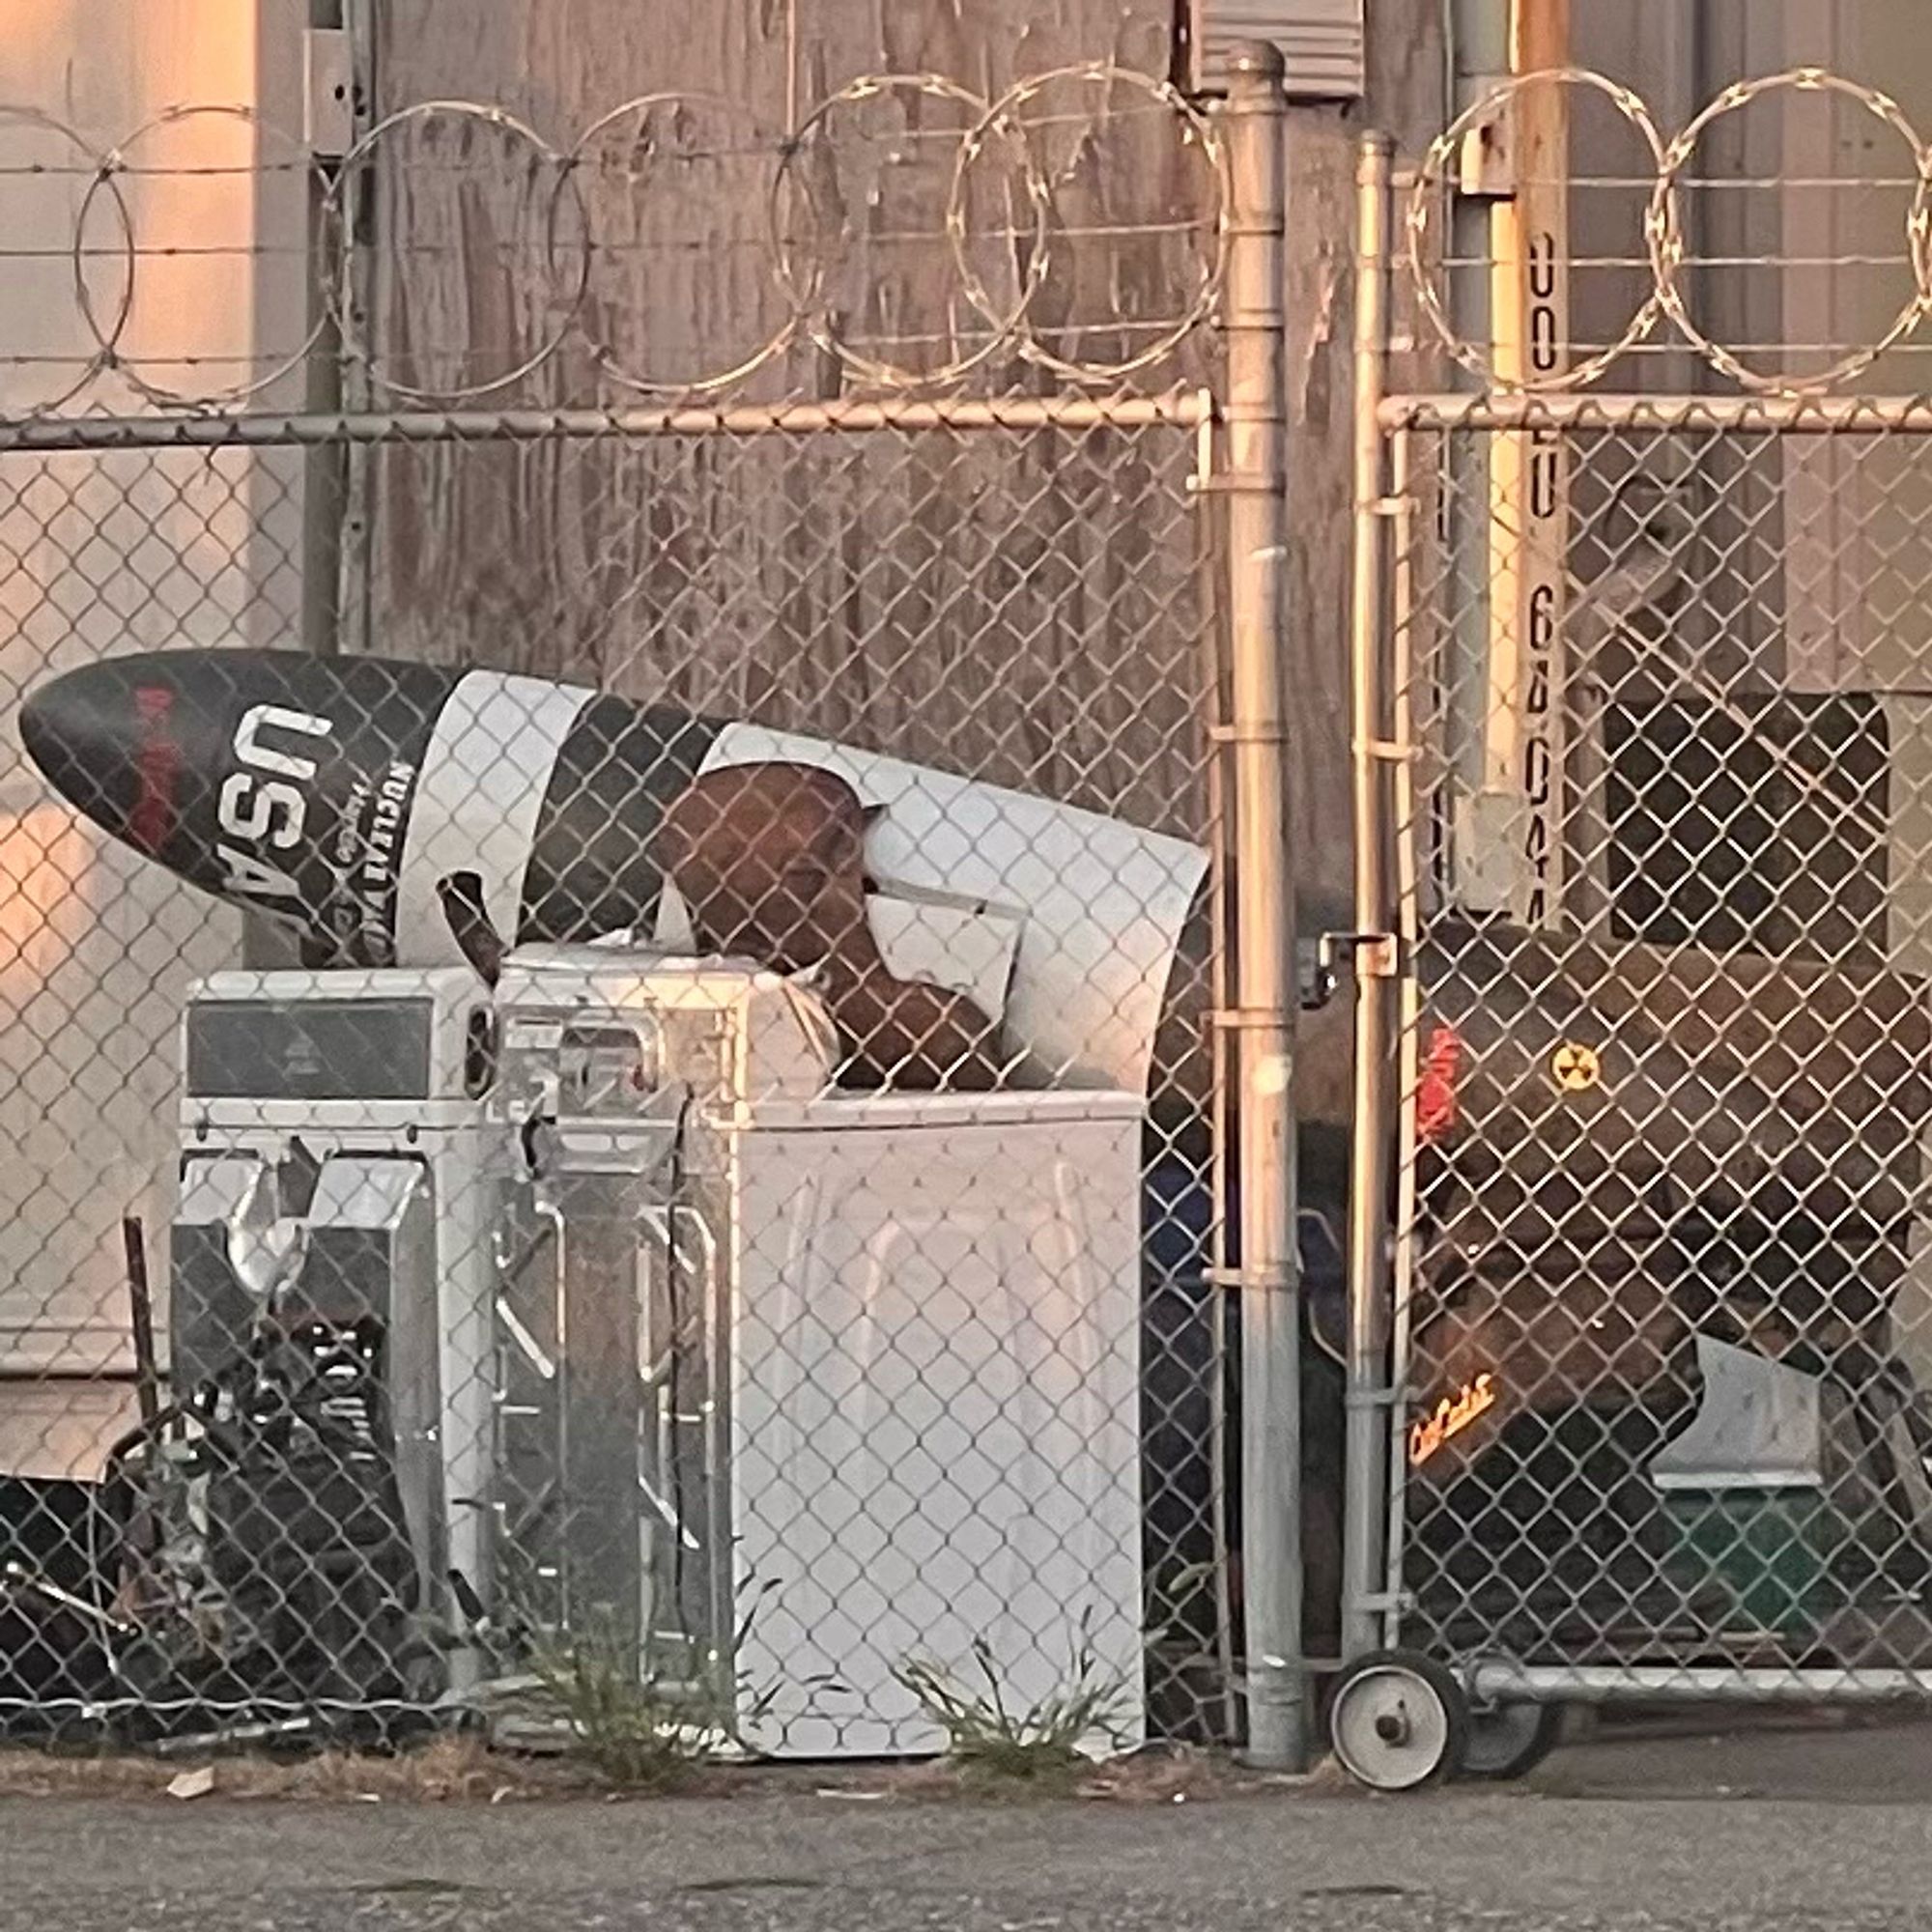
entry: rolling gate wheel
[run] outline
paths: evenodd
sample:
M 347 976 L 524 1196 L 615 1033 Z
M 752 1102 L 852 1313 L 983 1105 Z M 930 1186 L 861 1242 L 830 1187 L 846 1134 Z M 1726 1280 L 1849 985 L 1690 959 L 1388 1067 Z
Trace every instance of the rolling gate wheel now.
M 1516 1701 L 1473 1705 L 1461 1775 L 1468 1779 L 1504 1782 L 1523 1776 L 1537 1766 L 1561 1743 L 1567 1727 L 1568 1708 L 1561 1703 Z
M 1470 1719 L 1469 1707 L 1459 1681 L 1445 1666 L 1420 1653 L 1393 1650 L 1369 1654 L 1349 1664 L 1334 1683 L 1328 1698 L 1327 1730 L 1337 1759 L 1353 1779 L 1373 1789 L 1395 1792 L 1421 1789 L 1457 1774 L 1464 1760 Z
M 1422 1653 L 1397 1649 L 1371 1653 L 1350 1663 L 1334 1681 L 1327 1699 L 1326 1729 L 1336 1759 L 1353 1779 L 1372 1789 L 1395 1792 L 1419 1790 L 1453 1776 L 1500 1781 L 1524 1775 L 1547 1756 L 1561 1739 L 1567 1714 L 1560 1704 L 1512 1702 L 1474 1707 L 1458 1674 Z

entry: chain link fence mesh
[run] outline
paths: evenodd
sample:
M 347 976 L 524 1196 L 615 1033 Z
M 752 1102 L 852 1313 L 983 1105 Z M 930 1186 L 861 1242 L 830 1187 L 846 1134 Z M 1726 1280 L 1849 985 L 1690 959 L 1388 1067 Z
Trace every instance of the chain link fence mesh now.
M 1387 1051 L 1395 1093 L 1392 1247 L 1396 1416 L 1382 1630 L 1459 1666 L 1496 1764 L 1555 1735 L 1508 1728 L 1510 1698 L 1870 1696 L 1926 1690 L 1928 1455 L 1923 1151 L 1932 1030 L 1923 969 L 1923 573 L 1912 552 L 1932 444 L 1909 391 L 1927 315 L 1923 139 L 1896 99 L 1813 68 L 1738 82 L 1670 128 L 1627 85 L 1581 69 L 1518 77 L 1465 110 L 1408 177 L 1392 273 L 1423 325 L 1379 416 L 1389 487 L 1383 607 L 1357 611 L 1376 651 L 1362 688 L 1391 742 L 1362 747 L 1405 962 Z M 1427 356 L 1447 355 L 1468 394 L 1428 395 Z M 1357 1122 L 1357 1174 L 1378 1175 L 1379 1119 Z
M 9 732 L 0 1320 L 0 1722 L 26 1733 L 373 1737 L 537 1703 L 789 1755 L 933 1748 L 947 1686 L 976 1713 L 1073 1697 L 1066 1735 L 1229 1737 L 1235 1725 L 1218 1178 L 1214 547 L 1195 496 L 1218 262 L 1218 142 L 1161 83 L 1097 66 L 1041 77 L 993 103 L 932 74 L 856 82 L 781 140 L 683 97 L 629 103 L 571 146 L 461 102 L 391 114 L 316 191 L 329 314 L 288 343 L 210 346 L 172 301 L 179 227 L 281 262 L 253 226 L 311 171 L 241 113 L 176 109 L 111 150 L 42 117 L 11 116 L 6 138 L 67 155 L 81 349 L 34 342 L 0 462 Z M 354 417 L 266 413 L 336 328 Z M 891 291 L 881 247 L 921 266 L 934 298 L 913 316 Z M 662 263 L 661 329 L 641 332 L 635 271 Z M 851 217 L 892 161 L 896 226 Z M 258 204 L 210 199 L 210 183 L 253 172 Z
M 1868 589 L 1804 569 L 1807 539 L 1765 545 L 1764 516 L 1830 490 L 1836 526 L 1867 537 L 1899 512 L 1891 480 L 1923 469 L 1916 431 L 1795 437 L 1677 404 L 1595 412 L 1586 400 L 1559 424 L 1529 430 L 1461 429 L 1424 410 L 1403 434 L 1418 494 L 1446 514 L 1410 523 L 1414 605 L 1402 631 L 1401 696 L 1419 748 L 1413 810 L 1401 830 L 1412 859 L 1416 1002 L 1405 1039 L 1407 1206 L 1397 1230 L 1410 1264 L 1406 1573 L 1417 1627 L 1443 1648 L 1543 1664 L 1924 1667 L 1925 1422 L 1920 1264 L 1928 1027 L 1918 895 L 1922 699 L 1908 669 L 1917 636 Z M 1495 611 L 1489 571 L 1440 536 L 1462 517 L 1515 532 L 1521 506 L 1492 489 L 1504 438 L 1534 439 L 1562 471 L 1570 512 L 1560 658 Z M 1899 665 L 1896 680 L 1833 683 L 1805 674 L 1805 615 Z M 1662 476 L 1696 516 L 1643 514 L 1646 486 Z M 1479 747 L 1492 795 L 1511 802 L 1487 820 L 1467 780 Z

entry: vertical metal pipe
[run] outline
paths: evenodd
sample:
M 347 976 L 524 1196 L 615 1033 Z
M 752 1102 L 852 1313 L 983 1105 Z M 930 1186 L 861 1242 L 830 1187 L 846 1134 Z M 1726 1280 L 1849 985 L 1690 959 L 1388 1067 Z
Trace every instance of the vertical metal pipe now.
M 336 238 L 347 258 L 327 264 L 327 271 L 339 276 L 354 340 L 362 349 L 359 356 L 338 341 L 339 403 L 347 412 L 369 410 L 376 402 L 368 361 L 387 314 L 387 277 L 391 270 L 386 249 L 381 247 L 381 159 L 366 164 L 364 182 L 344 184 L 341 204 L 350 228 Z M 357 444 L 346 451 L 339 488 L 334 594 L 336 610 L 335 649 L 349 656 L 369 650 L 373 605 L 374 520 L 381 449 Z M 379 35 L 382 22 L 381 0 L 341 0 L 343 25 L 349 39 L 357 102 L 352 133 L 359 141 L 380 118 Z
M 138 1410 L 143 1426 L 152 1429 L 159 1419 L 161 1379 L 155 1337 L 153 1302 L 147 1261 L 144 1225 L 139 1216 L 125 1216 L 122 1223 L 128 1295 Z
M 340 649 L 340 559 L 349 449 L 342 443 L 319 442 L 304 452 L 301 641 L 304 649 L 314 655 L 333 655 Z M 344 409 L 343 346 L 330 302 L 330 285 L 340 279 L 325 199 L 339 171 L 339 160 L 332 156 L 321 171 L 312 169 L 307 178 L 308 200 L 307 220 L 308 325 L 319 331 L 307 361 L 303 409 L 310 413 L 333 413 Z M 310 0 L 308 19 L 312 28 L 347 32 L 343 0 Z M 360 112 L 358 103 L 351 102 L 352 118 Z
M 1490 438 L 1463 438 L 1445 448 L 1448 523 L 1455 592 L 1448 600 L 1451 645 L 1444 673 L 1444 738 L 1453 780 L 1448 793 L 1453 814 L 1448 854 L 1452 891 L 1462 903 L 1472 905 L 1485 898 L 1486 847 L 1473 804 L 1483 787 L 1483 753 L 1487 731 L 1488 657 L 1491 622 L 1487 558 Z M 1461 336 L 1488 351 L 1494 339 L 1491 203 L 1459 189 L 1451 193 L 1447 222 L 1449 258 L 1444 278 Z M 1511 0 L 1446 0 L 1444 28 L 1451 63 L 1451 112 L 1458 115 L 1490 94 L 1509 73 Z M 1447 374 L 1452 387 L 1474 390 L 1485 386 L 1475 375 L 1454 364 Z
M 336 650 L 339 543 L 342 501 L 339 481 L 349 456 L 345 446 L 321 443 L 269 461 L 276 491 L 286 486 L 279 465 L 284 461 L 300 466 L 301 493 L 299 639 L 303 649 L 318 656 Z M 302 412 L 320 414 L 337 413 L 344 406 L 339 378 L 340 343 L 327 312 L 325 279 L 328 270 L 323 213 L 327 182 L 333 179 L 333 162 L 318 161 L 305 172 L 304 333 L 315 333 L 303 371 Z M 300 945 L 280 923 L 250 911 L 242 915 L 242 964 L 252 970 L 290 969 L 301 965 Z M 308 0 L 305 21 L 308 29 L 340 29 L 344 24 L 343 0 Z M 257 4 L 257 36 L 280 35 L 288 21 L 280 9 Z M 257 168 L 270 165 L 258 137 Z M 259 266 L 268 269 L 280 259 L 270 252 Z M 255 186 L 266 189 L 267 174 Z M 264 408 L 276 398 L 258 399 Z
M 1353 538 L 1350 635 L 1351 765 L 1353 787 L 1354 927 L 1359 934 L 1387 934 L 1394 928 L 1388 893 L 1390 737 L 1384 669 L 1384 440 L 1378 414 L 1385 384 L 1391 270 L 1392 143 L 1372 133 L 1361 142 L 1358 175 L 1354 352 Z M 1350 1213 L 1342 1647 L 1345 1660 L 1375 1648 L 1381 1564 L 1386 1332 L 1384 1302 L 1392 1021 L 1390 961 L 1358 950 L 1354 987 L 1352 1151 Z
M 1395 875 L 1396 934 L 1405 965 L 1398 983 L 1393 1120 L 1383 1145 L 1393 1144 L 1396 1162 L 1386 1384 L 1394 1396 L 1406 1395 L 1409 1378 L 1413 1282 L 1417 1245 L 1416 1110 L 1406 1099 L 1416 1092 L 1420 1073 L 1421 995 L 1415 961 L 1422 927 L 1416 767 L 1423 751 L 1414 710 L 1418 674 L 1415 582 L 1415 431 L 1405 427 L 1392 435 L 1388 467 L 1393 554 L 1389 586 L 1387 672 L 1393 741 L 1404 753 L 1391 761 L 1390 782 Z M 1381 1576 L 1384 1597 L 1378 1622 L 1381 1645 L 1400 1641 L 1400 1602 L 1406 1502 L 1406 1418 L 1401 1402 L 1392 1399 L 1380 1432 L 1386 1454 Z
M 1229 1481 L 1228 1311 L 1225 1297 L 1217 1292 L 1210 1305 L 1210 1350 L 1208 1378 L 1209 1415 L 1209 1495 L 1215 1661 L 1220 1687 L 1222 1737 L 1231 1742 L 1241 1735 L 1231 1554 L 1234 1546 L 1233 1496 Z M 1214 728 L 1226 724 L 1225 664 L 1222 657 L 1225 542 L 1212 484 L 1215 471 L 1218 425 L 1212 390 L 1200 393 L 1193 483 L 1201 508 L 1197 528 L 1203 654 L 1199 672 Z M 1211 1036 L 1210 1198 L 1213 1203 L 1208 1249 L 1215 1281 L 1225 1280 L 1230 1262 L 1227 1212 L 1232 1173 L 1231 1043 L 1227 1030 L 1215 1027 Z M 1234 1002 L 1227 940 L 1232 930 L 1229 864 L 1215 863 L 1209 881 L 1210 995 L 1214 1011 L 1227 1009 Z M 1226 791 L 1228 776 L 1218 755 L 1207 761 L 1207 831 L 1211 849 L 1224 860 L 1231 849 Z
M 1229 236 L 1224 312 L 1227 348 L 1226 464 L 1230 674 L 1230 743 L 1235 842 L 1236 1029 L 1241 1310 L 1241 1440 L 1245 1660 L 1250 1758 L 1265 1767 L 1300 1769 L 1306 1746 L 1306 1670 L 1301 1633 L 1299 1305 L 1295 1241 L 1295 1140 L 1291 1094 L 1295 999 L 1295 913 L 1285 756 L 1284 653 L 1286 419 L 1283 318 L 1286 187 L 1284 63 L 1278 47 L 1257 42 L 1233 51 L 1228 97 Z

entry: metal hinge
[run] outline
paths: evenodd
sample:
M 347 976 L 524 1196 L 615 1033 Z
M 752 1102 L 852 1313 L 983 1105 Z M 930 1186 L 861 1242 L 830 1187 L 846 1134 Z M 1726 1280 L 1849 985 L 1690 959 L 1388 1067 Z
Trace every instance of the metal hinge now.
M 1455 190 L 1464 198 L 1476 200 L 1504 200 L 1516 197 L 1518 186 L 1517 96 L 1505 92 L 1511 76 L 1499 74 L 1480 77 L 1470 82 L 1488 108 L 1463 134 L 1455 160 Z
M 1315 945 L 1312 970 L 1305 977 L 1301 994 L 1302 1010 L 1317 1011 L 1328 1005 L 1339 981 L 1341 956 L 1345 952 L 1352 957 L 1354 975 L 1363 979 L 1395 979 L 1401 971 L 1401 944 L 1397 935 L 1383 932 L 1329 932 L 1321 934 Z

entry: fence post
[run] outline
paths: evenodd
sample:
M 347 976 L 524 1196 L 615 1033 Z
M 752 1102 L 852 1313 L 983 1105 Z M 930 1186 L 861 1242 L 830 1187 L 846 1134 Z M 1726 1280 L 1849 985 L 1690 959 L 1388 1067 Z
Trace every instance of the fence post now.
M 1385 1453 L 1390 1433 L 1385 1361 L 1384 1271 L 1387 1221 L 1390 1002 L 1395 980 L 1359 953 L 1354 989 L 1352 1138 L 1350 1210 L 1342 1645 L 1345 1661 L 1377 1648 L 1383 1588 Z M 1350 668 L 1354 859 L 1354 924 L 1361 935 L 1392 930 L 1387 879 L 1389 731 L 1382 662 L 1384 534 L 1382 402 L 1389 324 L 1393 144 L 1385 135 L 1366 134 L 1359 150 L 1354 354 L 1354 516 Z
M 1299 1770 L 1305 1751 L 1306 1675 L 1301 1635 L 1299 1304 L 1295 1230 L 1295 1145 L 1291 1081 L 1296 989 L 1295 908 L 1286 774 L 1287 737 L 1283 697 L 1286 444 L 1282 296 L 1285 284 L 1285 67 L 1278 47 L 1244 43 L 1232 57 L 1227 106 L 1229 190 L 1224 322 L 1227 348 L 1226 463 L 1230 716 L 1236 922 L 1235 954 L 1240 1258 L 1243 1595 L 1249 1756 L 1265 1767 Z

